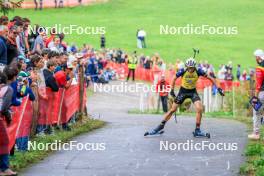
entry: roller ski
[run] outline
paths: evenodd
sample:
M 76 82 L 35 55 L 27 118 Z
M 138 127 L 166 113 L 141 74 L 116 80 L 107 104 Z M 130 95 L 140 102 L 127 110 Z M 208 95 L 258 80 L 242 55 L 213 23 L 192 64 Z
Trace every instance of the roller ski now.
M 164 129 L 163 131 L 164 127 L 164 124 L 160 124 L 160 125 L 151 131 L 149 132 L 147 132 L 143 135 L 145 136 L 149 136 L 160 135 L 164 133 Z
M 193 131 L 193 136 L 197 138 L 201 137 L 205 137 L 210 138 L 210 133 L 205 133 L 200 130 L 200 128 L 196 128 L 194 132 Z

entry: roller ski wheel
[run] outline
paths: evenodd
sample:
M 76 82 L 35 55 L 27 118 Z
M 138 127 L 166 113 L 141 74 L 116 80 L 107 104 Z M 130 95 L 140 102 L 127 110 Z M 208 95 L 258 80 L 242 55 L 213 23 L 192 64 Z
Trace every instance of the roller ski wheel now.
M 200 128 L 199 130 L 195 130 L 193 133 L 193 136 L 196 138 L 200 138 L 205 137 L 210 138 L 210 136 L 211 138 L 210 133 L 207 133 L 201 132 Z
M 160 135 L 164 133 L 163 129 L 162 131 L 160 131 L 154 132 L 156 131 L 147 132 L 143 135 L 145 136 L 151 136 Z

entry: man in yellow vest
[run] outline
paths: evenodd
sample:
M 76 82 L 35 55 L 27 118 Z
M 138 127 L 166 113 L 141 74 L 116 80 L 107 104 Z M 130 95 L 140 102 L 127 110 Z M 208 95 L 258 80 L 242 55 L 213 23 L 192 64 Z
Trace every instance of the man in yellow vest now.
M 129 72 L 128 70 L 127 82 L 129 79 L 132 72 L 132 78 L 134 82 L 135 78 L 135 70 L 137 66 L 138 60 L 136 53 L 136 51 L 133 52 L 135 53 L 131 56 L 129 56 L 128 61 L 128 66 Z

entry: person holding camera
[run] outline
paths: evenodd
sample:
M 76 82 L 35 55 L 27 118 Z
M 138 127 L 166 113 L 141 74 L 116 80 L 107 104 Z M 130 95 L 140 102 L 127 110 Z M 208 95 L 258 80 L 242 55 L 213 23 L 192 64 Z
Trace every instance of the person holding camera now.
M 254 53 L 255 58 L 258 65 L 256 68 L 256 81 L 255 94 L 252 98 L 250 102 L 253 106 L 254 107 L 253 114 L 253 133 L 248 135 L 248 137 L 249 139 L 258 140 L 260 139 L 260 133 L 261 117 L 263 116 L 264 112 L 262 105 L 264 104 L 264 51 L 260 49 L 257 49 Z

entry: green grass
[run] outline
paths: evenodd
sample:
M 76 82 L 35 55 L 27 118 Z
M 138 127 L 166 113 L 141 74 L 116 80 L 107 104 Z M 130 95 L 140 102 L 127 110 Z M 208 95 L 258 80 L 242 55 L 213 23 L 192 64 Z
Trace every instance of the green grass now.
M 231 118 L 233 117 L 233 113 L 231 112 L 217 111 L 219 112 L 211 112 L 205 113 L 206 116 L 210 118 L 221 118 L 219 117 L 226 118 Z M 127 112 L 130 114 L 159 114 L 161 115 L 165 113 L 161 110 L 157 111 L 156 109 L 145 110 L 147 111 L 142 112 L 138 109 L 132 109 Z M 177 115 L 195 115 L 195 113 L 193 112 L 180 112 L 178 113 L 177 111 Z
M 96 120 L 90 119 L 92 120 L 87 120 L 82 123 L 78 122 L 73 126 L 71 131 L 56 131 L 55 135 L 47 135 L 44 137 L 36 137 L 30 140 L 33 142 L 36 141 L 37 145 L 39 143 L 47 144 L 45 143 L 51 143 L 55 141 L 60 141 L 64 143 L 67 142 L 74 137 L 81 134 L 86 133 L 93 130 L 101 127 L 105 125 L 106 124 L 102 121 Z M 37 163 L 38 162 L 46 157 L 51 153 L 54 151 L 50 150 L 29 150 L 31 151 L 23 152 L 15 152 L 15 156 L 11 157 L 11 166 L 14 170 L 19 171 L 24 168 L 25 168 L 31 164 Z
M 254 140 L 249 141 L 247 146 L 245 150 L 246 161 L 240 168 L 240 174 L 243 175 L 250 175 L 263 176 L 264 174 L 264 148 L 263 139 L 264 133 L 264 129 L 262 126 L 261 131 L 261 140 L 257 141 L 252 141 Z M 250 125 L 252 126 L 252 122 Z
M 45 26 L 53 26 L 56 24 L 61 24 L 67 26 L 74 24 L 81 26 L 89 26 L 106 27 L 106 43 L 108 47 L 122 48 L 130 52 L 136 49 L 136 30 L 143 27 L 147 32 L 147 42 L 148 48 L 138 52 L 141 53 L 152 54 L 156 52 L 160 53 L 161 57 L 169 62 L 174 62 L 176 58 L 185 58 L 193 55 L 191 48 L 195 47 L 200 48 L 200 54 L 197 59 L 207 60 L 217 66 L 222 63 L 226 63 L 231 59 L 235 65 L 239 63 L 245 68 L 253 67 L 255 63 L 252 53 L 255 49 L 263 47 L 263 38 L 261 38 L 263 31 L 263 24 L 260 22 L 264 20 L 263 5 L 263 0 L 257 0 L 253 1 L 249 0 L 224 0 L 220 1 L 204 0 L 190 0 L 186 1 L 180 0 L 116 0 L 111 0 L 107 3 L 86 6 L 60 9 L 46 9 L 43 11 L 37 11 L 26 9 L 18 9 L 8 15 L 11 17 L 18 15 L 30 18 L 33 24 L 41 24 Z M 214 26 L 238 26 L 238 35 L 229 36 L 225 35 L 160 35 L 160 25 L 180 26 L 184 26 L 188 24 L 200 25 L 207 24 Z M 66 37 L 67 41 L 76 43 L 80 45 L 84 43 L 89 43 L 93 45 L 97 48 L 99 47 L 99 35 L 78 35 L 74 34 Z

